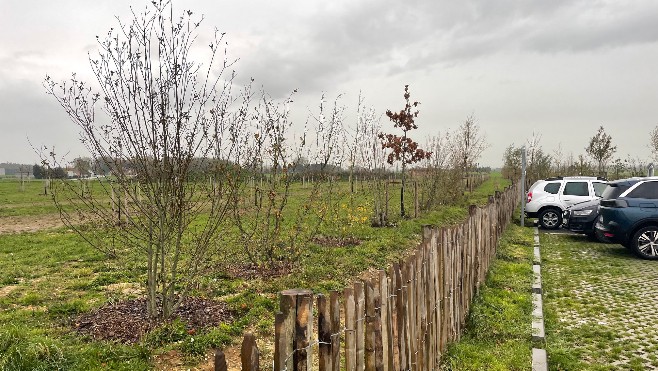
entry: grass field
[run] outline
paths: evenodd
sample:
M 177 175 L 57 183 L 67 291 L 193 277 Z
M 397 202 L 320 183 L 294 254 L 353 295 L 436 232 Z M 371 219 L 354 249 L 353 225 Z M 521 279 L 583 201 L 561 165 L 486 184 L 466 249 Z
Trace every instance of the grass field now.
M 189 335 L 183 323 L 175 322 L 150 334 L 138 344 L 128 346 L 116 343 L 94 341 L 72 331 L 75 316 L 98 308 L 105 304 L 141 296 L 146 278 L 144 264 L 109 259 L 89 246 L 76 234 L 65 228 L 48 229 L 32 233 L 18 233 L 0 234 L 0 370 L 44 369 L 89 370 L 106 368 L 136 370 L 153 368 L 158 356 L 175 350 L 187 365 L 196 365 L 210 348 L 229 344 L 247 329 L 257 332 L 262 339 L 272 335 L 274 314 L 277 310 L 277 293 L 286 288 L 305 287 L 319 293 L 341 288 L 371 268 L 381 268 L 404 255 L 419 242 L 421 226 L 427 224 L 442 226 L 458 223 L 466 217 L 468 203 L 485 204 L 489 196 L 509 184 L 495 173 L 487 182 L 455 204 L 441 207 L 418 218 L 397 220 L 395 227 L 371 228 L 368 221 L 358 218 L 347 231 L 333 226 L 325 227 L 324 234 L 341 233 L 361 241 L 358 245 L 332 246 L 310 243 L 305 246 L 299 262 L 291 273 L 280 277 L 247 279 L 233 277 L 228 269 L 231 264 L 245 262 L 241 246 L 229 245 L 216 257 L 217 269 L 205 275 L 193 294 L 226 302 L 234 315 L 233 322 Z M 0 219 L 12 217 L 49 215 L 57 211 L 45 195 L 41 197 L 43 182 L 27 182 L 23 193 L 16 182 L 0 179 Z M 351 215 L 336 215 L 336 223 L 344 223 Z M 263 349 L 264 356 L 268 358 L 267 349 Z M 362 194 L 362 202 L 369 198 Z

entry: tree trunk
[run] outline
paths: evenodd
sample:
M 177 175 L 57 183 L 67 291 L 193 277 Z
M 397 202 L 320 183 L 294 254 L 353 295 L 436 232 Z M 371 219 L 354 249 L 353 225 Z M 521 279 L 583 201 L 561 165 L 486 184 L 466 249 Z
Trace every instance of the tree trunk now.
M 401 179 L 401 183 L 400 204 L 400 214 L 401 218 L 405 218 L 404 197 L 406 176 L 405 171 L 406 165 L 403 158 L 402 168 Z

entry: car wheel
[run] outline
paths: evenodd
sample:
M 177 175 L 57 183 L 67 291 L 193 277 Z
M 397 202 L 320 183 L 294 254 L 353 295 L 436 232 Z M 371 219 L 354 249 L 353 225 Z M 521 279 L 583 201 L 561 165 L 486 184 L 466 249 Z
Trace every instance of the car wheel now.
M 631 241 L 631 246 L 636 255 L 644 259 L 654 260 L 658 259 L 658 226 L 648 226 L 643 228 L 642 228 L 635 233 Z
M 562 222 L 562 216 L 560 211 L 556 209 L 550 208 L 552 209 L 546 209 L 542 211 L 539 215 L 539 223 L 543 228 L 551 230 L 559 228 Z

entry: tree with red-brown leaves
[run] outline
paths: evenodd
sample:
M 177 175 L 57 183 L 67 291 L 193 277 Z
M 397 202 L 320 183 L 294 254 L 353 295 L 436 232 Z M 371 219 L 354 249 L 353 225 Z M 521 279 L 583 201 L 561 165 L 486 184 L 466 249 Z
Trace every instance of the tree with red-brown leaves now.
M 391 165 L 397 162 L 401 162 L 402 166 L 402 170 L 401 174 L 402 182 L 400 198 L 400 209 L 401 217 L 405 217 L 404 198 L 406 174 L 406 166 L 430 158 L 432 153 L 419 148 L 419 144 L 408 136 L 408 132 L 418 127 L 414 120 L 418 117 L 419 111 L 416 109 L 420 103 L 415 101 L 411 104 L 410 97 L 409 86 L 405 85 L 404 91 L 405 107 L 398 112 L 394 112 L 387 110 L 386 115 L 394 124 L 394 128 L 398 128 L 402 130 L 403 134 L 402 136 L 380 133 L 378 136 L 381 141 L 383 149 L 391 149 L 387 157 L 387 162 Z

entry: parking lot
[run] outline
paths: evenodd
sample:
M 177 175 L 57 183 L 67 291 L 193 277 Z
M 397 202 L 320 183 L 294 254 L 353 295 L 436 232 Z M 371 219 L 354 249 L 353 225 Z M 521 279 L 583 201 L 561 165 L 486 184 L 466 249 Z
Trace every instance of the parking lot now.
M 638 370 L 658 368 L 658 274 L 658 261 L 642 260 L 620 245 L 593 242 L 584 236 L 561 231 L 548 231 L 540 229 L 544 299 L 544 313 L 546 320 L 546 345 L 550 370 L 584 370 L 627 369 Z

